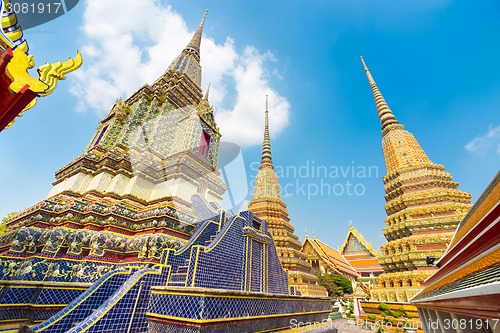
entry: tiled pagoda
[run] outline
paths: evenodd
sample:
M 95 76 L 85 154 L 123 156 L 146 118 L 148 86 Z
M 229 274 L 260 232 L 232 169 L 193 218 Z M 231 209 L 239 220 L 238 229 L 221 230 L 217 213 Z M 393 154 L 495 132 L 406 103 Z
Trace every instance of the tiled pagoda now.
M 470 194 L 458 189 L 458 183 L 453 181 L 450 173 L 446 172 L 444 166 L 432 162 L 412 134 L 404 129 L 403 125 L 398 122 L 379 90 L 363 59 L 361 59 L 372 90 L 382 129 L 382 144 L 386 166 L 387 174 L 383 177 L 386 203 L 385 208 L 387 215 L 384 232 L 387 242 L 382 245 L 379 262 L 387 273 L 380 274 L 378 288 L 372 290 L 371 300 L 386 302 L 406 302 L 419 291 L 424 280 L 435 272 L 436 268 L 426 262 L 426 257 L 440 258 L 445 251 L 458 224 L 470 208 Z
M 93 138 L 83 153 L 73 161 L 56 172 L 56 181 L 49 197 L 68 192 L 78 195 L 84 195 L 88 193 L 115 198 L 126 198 L 146 206 L 154 205 L 160 202 L 167 203 L 177 210 L 189 212 L 189 200 L 193 194 L 198 193 L 210 201 L 220 202 L 225 186 L 216 174 L 217 159 L 220 134 L 213 117 L 213 111 L 206 96 L 202 99 L 201 82 L 200 45 L 204 18 L 198 29 L 185 49 L 170 65 L 165 73 L 150 86 L 146 84 L 125 101 L 119 100 L 108 115 L 101 121 Z
M 300 322 L 325 320 L 331 310 L 330 298 L 289 294 L 288 275 L 282 268 L 267 221 L 259 219 L 248 211 L 229 215 L 219 205 L 226 187 L 216 170 L 220 136 L 206 92 L 203 98 L 201 86 L 200 45 L 204 18 L 191 41 L 160 78 L 151 85 L 145 85 L 126 100 L 119 100 L 98 126 L 96 133 L 83 153 L 73 161 L 56 172 L 54 187 L 47 198 L 7 220 L 7 233 L 0 236 L 0 332 L 78 333 L 83 332 L 177 333 L 273 331 L 281 327 L 289 327 L 291 318 Z
M 55 305 L 37 305 L 38 319 L 42 319 L 60 309 L 76 295 L 89 287 L 92 282 L 116 268 L 116 264 L 141 265 L 159 264 L 163 250 L 180 248 L 189 239 L 199 219 L 191 208 L 191 197 L 196 193 L 208 202 L 220 203 L 226 188 L 216 169 L 220 136 L 207 95 L 203 96 L 201 86 L 200 47 L 204 18 L 186 47 L 161 76 L 151 85 L 145 84 L 128 99 L 117 101 L 107 116 L 100 121 L 94 136 L 82 154 L 56 172 L 53 188 L 45 199 L 11 217 L 6 224 L 6 233 L 0 237 L 0 287 L 5 293 L 0 295 L 0 322 L 7 319 L 13 322 L 26 311 L 30 311 L 29 301 L 4 304 L 7 289 L 2 280 L 20 280 L 17 290 L 27 290 L 40 281 L 53 284 L 58 291 L 68 293 Z
M 311 265 L 307 260 L 307 254 L 301 252 L 302 245 L 298 238 L 294 233 L 294 228 L 290 222 L 286 205 L 282 200 L 280 196 L 280 189 L 277 175 L 274 169 L 272 160 L 269 129 L 268 108 L 268 101 L 266 96 L 265 126 L 262 156 L 260 168 L 256 176 L 256 180 L 253 199 L 249 203 L 248 208 L 255 216 L 269 222 L 269 231 L 273 237 L 282 267 L 288 272 L 288 277 L 289 287 L 299 292 L 303 295 L 316 295 L 321 296 L 326 295 L 326 290 L 321 286 L 317 285 L 318 278 L 313 274 Z
M 209 201 L 220 203 L 226 187 L 219 177 L 216 169 L 220 134 L 213 117 L 213 111 L 207 96 L 203 97 L 201 88 L 200 44 L 204 18 L 186 48 L 170 65 L 165 73 L 151 85 L 146 84 L 126 100 L 118 100 L 106 117 L 100 121 L 94 136 L 82 154 L 56 172 L 56 179 L 46 201 L 19 214 L 7 223 L 7 230 L 30 225 L 88 227 L 92 225 L 99 229 L 103 228 L 121 233 L 138 232 L 145 233 L 168 229 L 172 235 L 187 239 L 194 217 L 189 206 L 191 196 L 197 193 Z M 33 210 L 41 210 L 50 214 L 43 214 L 37 219 L 31 218 Z M 71 212 L 71 215 L 60 216 L 62 212 Z M 92 219 L 93 211 L 100 214 Z

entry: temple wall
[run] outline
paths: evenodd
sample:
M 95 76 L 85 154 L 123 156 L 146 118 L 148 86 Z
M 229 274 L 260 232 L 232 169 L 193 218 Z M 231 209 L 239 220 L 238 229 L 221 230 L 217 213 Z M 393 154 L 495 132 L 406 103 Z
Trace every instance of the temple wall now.
M 123 196 L 125 192 L 124 191 L 126 186 L 130 180 L 130 178 L 125 176 L 126 175 L 118 174 L 112 179 L 106 190 L 106 192 L 115 194 L 121 196 Z
M 139 176 L 134 176 L 130 181 L 125 188 L 124 194 L 126 195 L 128 194 L 136 197 L 143 200 L 148 200 L 154 187 L 154 184 Z
M 88 186 L 85 190 L 87 191 L 91 191 L 93 190 L 102 193 L 104 193 L 108 187 L 108 186 L 113 178 L 114 177 L 110 174 L 106 172 L 101 172 L 93 178 L 90 182 Z

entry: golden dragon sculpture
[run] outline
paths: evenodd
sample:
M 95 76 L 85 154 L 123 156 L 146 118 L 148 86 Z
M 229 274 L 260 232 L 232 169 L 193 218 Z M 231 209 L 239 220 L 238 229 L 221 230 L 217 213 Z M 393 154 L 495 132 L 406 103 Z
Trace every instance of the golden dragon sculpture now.
M 65 80 L 65 74 L 69 73 L 79 68 L 82 64 L 82 56 L 78 50 L 76 57 L 70 58 L 65 62 L 58 61 L 54 63 L 46 63 L 37 69 L 38 74 L 38 78 L 31 76 L 27 70 L 34 68 L 35 64 L 34 57 L 28 53 L 29 49 L 28 44 L 24 37 L 23 31 L 18 22 L 16 14 L 10 10 L 11 6 L 10 0 L 0 0 L 0 4 L 2 16 L 1 22 L 2 26 L 0 30 L 0 50 L 12 49 L 13 58 L 11 59 L 6 68 L 6 73 L 12 82 L 8 89 L 13 93 L 18 93 L 28 84 L 30 89 L 40 97 L 44 97 L 52 93 L 57 86 L 59 80 Z M 34 107 L 36 103 L 36 97 L 22 110 L 18 117 L 22 116 L 23 112 Z M 5 128 L 9 128 L 15 122 L 13 121 Z

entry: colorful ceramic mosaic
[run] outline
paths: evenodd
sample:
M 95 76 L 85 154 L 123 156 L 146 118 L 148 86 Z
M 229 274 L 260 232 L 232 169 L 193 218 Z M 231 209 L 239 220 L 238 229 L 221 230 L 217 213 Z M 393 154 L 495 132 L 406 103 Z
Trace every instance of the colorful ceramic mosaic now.
M 91 277 L 79 274 L 92 268 L 81 264 L 73 269 L 54 268 L 31 261 L 24 265 L 7 265 L 3 273 L 11 277 L 22 277 L 24 285 L 14 286 L 13 282 L 2 290 L 3 311 L 0 318 L 6 322 L 12 318 L 22 315 L 31 316 L 30 309 L 19 305 L 48 307 L 51 311 L 38 311 L 32 321 L 36 323 L 43 321 L 32 328 L 36 332 L 56 333 L 63 332 L 102 332 L 106 331 L 153 332 L 173 331 L 182 332 L 195 326 L 197 332 L 211 331 L 220 332 L 231 322 L 230 328 L 240 331 L 253 331 L 257 329 L 272 329 L 286 325 L 292 318 L 318 320 L 325 319 L 330 311 L 330 299 L 288 295 L 287 273 L 281 268 L 275 246 L 266 221 L 258 219 L 251 212 L 243 212 L 236 216 L 229 216 L 214 203 L 208 204 L 200 195 L 194 195 L 192 204 L 198 216 L 212 216 L 199 223 L 192 237 L 182 248 L 164 250 L 157 264 L 142 264 L 120 262 L 113 265 L 103 265 L 96 267 L 94 284 L 74 283 L 57 284 L 58 278 L 71 276 L 72 281 L 86 281 Z M 37 279 L 35 283 L 43 283 L 43 288 L 28 288 L 24 275 L 41 270 L 47 279 Z M 61 260 L 60 264 L 67 264 L 69 260 Z M 263 321 L 264 316 L 273 319 Z M 55 289 L 58 285 L 65 288 Z
M 46 199 L 8 219 L 6 233 L 0 237 L 0 325 L 28 324 L 36 332 L 156 332 L 179 331 L 234 330 L 272 329 L 288 325 L 291 318 L 317 320 L 325 319 L 330 309 L 330 299 L 289 295 L 288 276 L 280 264 L 273 237 L 268 229 L 268 223 L 247 211 L 231 217 L 218 206 L 226 187 L 216 170 L 220 134 L 206 93 L 203 98 L 201 90 L 200 44 L 204 18 L 188 45 L 153 85 L 145 85 L 126 100 L 118 100 L 107 116 L 99 123 L 96 133 L 83 153 L 74 160 L 57 171 L 53 189 Z M 176 317 L 166 321 L 165 316 Z
M 63 307 L 76 297 L 72 283 L 93 283 L 107 273 L 122 265 L 130 265 L 138 269 L 158 264 L 165 249 L 177 249 L 184 245 L 194 231 L 198 219 L 191 208 L 191 195 L 199 194 L 209 201 L 220 202 L 226 187 L 216 170 L 220 133 L 213 117 L 213 110 L 208 101 L 208 91 L 204 98 L 201 89 L 201 71 L 199 52 L 204 17 L 191 41 L 169 68 L 152 86 L 145 85 L 126 100 L 118 100 L 109 113 L 99 124 L 94 136 L 82 154 L 56 172 L 56 179 L 47 198 L 19 213 L 7 221 L 6 234 L 0 236 L 0 285 L 10 286 L 12 280 L 20 281 L 15 290 L 35 288 L 43 294 L 46 283 L 57 285 L 63 291 L 57 305 L 50 303 L 30 309 L 38 301 L 36 297 L 22 294 L 16 296 L 19 301 L 15 304 L 9 301 L 12 290 L 8 287 L 0 297 L 0 311 L 10 311 L 5 320 L 26 320 L 35 322 L 45 318 L 49 310 Z M 179 59 L 188 66 L 175 66 Z M 59 64 L 58 68 L 66 70 L 65 64 Z

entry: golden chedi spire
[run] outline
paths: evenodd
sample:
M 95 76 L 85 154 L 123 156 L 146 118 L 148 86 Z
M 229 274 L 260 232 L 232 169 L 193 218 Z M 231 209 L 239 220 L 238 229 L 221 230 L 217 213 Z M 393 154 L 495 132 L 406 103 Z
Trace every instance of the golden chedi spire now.
M 268 98 L 266 95 L 266 103 L 264 133 L 262 156 L 260 168 L 256 176 L 256 180 L 253 199 L 249 202 L 248 209 L 257 217 L 268 221 L 269 232 L 272 234 L 281 263 L 284 269 L 288 271 L 289 279 L 289 286 L 294 288 L 302 294 L 307 295 L 325 295 L 326 291 L 323 287 L 316 285 L 317 277 L 313 274 L 311 265 L 307 260 L 307 255 L 301 251 L 302 245 L 294 233 L 294 228 L 290 222 L 286 204 L 281 200 L 280 193 L 280 188 L 277 175 L 272 162 L 269 128 L 269 115 Z
M 396 127 L 397 128 L 403 128 L 403 126 L 399 124 L 396 118 L 389 107 L 381 93 L 378 88 L 363 58 L 361 57 L 362 63 L 373 93 L 375 102 L 380 120 L 383 133 L 387 132 L 391 127 L 391 125 L 400 125 L 398 126 L 392 126 L 392 128 Z
M 388 175 L 383 177 L 386 203 L 385 208 L 386 214 L 384 234 L 388 241 L 382 245 L 379 262 L 387 273 L 379 277 L 379 288 L 372 291 L 372 300 L 388 302 L 405 302 L 421 289 L 420 283 L 434 272 L 435 267 L 427 265 L 426 258 L 430 256 L 438 258 L 444 253 L 458 224 L 470 207 L 470 194 L 458 189 L 458 183 L 453 181 L 450 173 L 446 172 L 444 166 L 432 163 L 413 135 L 398 122 L 379 90 L 363 58 L 361 58 L 374 98 L 382 128 L 382 146 Z
M 256 177 L 256 184 L 254 190 L 254 199 L 267 198 L 279 199 L 281 202 L 280 195 L 280 189 L 277 175 L 272 162 L 271 147 L 269 129 L 269 120 L 268 97 L 266 94 L 265 126 L 264 124 L 264 136 L 261 162 L 259 171 Z M 293 226 L 292 231 L 293 233 Z
M 410 132 L 404 130 L 403 125 L 398 122 L 378 88 L 367 66 L 362 57 L 361 60 L 370 85 L 372 90 L 382 129 L 384 154 L 388 175 L 402 168 L 415 167 L 424 164 L 433 164 L 415 138 Z
M 266 101 L 265 120 L 264 139 L 263 144 L 262 157 L 260 169 L 267 167 L 274 169 L 274 167 L 272 163 L 271 146 L 270 142 L 269 125 L 269 118 L 268 99 L 268 95 L 266 95 Z

